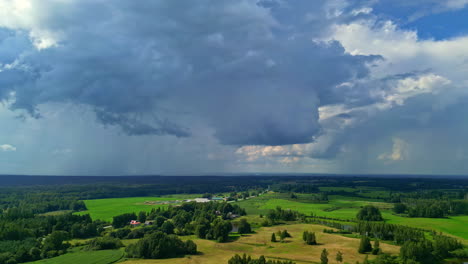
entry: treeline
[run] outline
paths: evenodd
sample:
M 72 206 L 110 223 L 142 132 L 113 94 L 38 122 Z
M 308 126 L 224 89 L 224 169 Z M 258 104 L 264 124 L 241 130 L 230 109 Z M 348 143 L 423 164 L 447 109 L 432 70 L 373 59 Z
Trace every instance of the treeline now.
M 460 200 L 447 200 L 425 199 L 405 199 L 400 203 L 396 203 L 394 206 L 393 211 L 398 214 L 406 214 L 410 217 L 442 218 L 451 215 L 461 215 L 468 214 L 468 201 Z
M 305 219 L 305 215 L 296 211 L 291 210 L 289 209 L 285 210 L 278 206 L 276 209 L 270 209 L 266 215 L 266 219 L 262 222 L 262 226 L 269 226 L 277 224 L 281 222 L 282 221 L 290 221 L 303 220 Z
M 295 264 L 295 262 L 290 261 L 270 260 L 266 260 L 266 259 L 263 255 L 256 259 L 246 255 L 247 254 L 243 254 L 243 256 L 236 254 L 228 261 L 228 264 Z
M 353 225 L 352 231 L 360 234 L 372 237 L 377 239 L 382 240 L 392 241 L 399 245 L 401 245 L 407 241 L 418 241 L 424 239 L 424 231 L 422 230 L 410 227 L 399 225 L 377 222 L 360 221 L 355 225 Z
M 272 190 L 276 192 L 285 193 L 289 193 L 293 192 L 298 193 L 315 193 L 319 192 L 319 188 L 315 185 L 309 184 L 276 184 L 272 186 Z

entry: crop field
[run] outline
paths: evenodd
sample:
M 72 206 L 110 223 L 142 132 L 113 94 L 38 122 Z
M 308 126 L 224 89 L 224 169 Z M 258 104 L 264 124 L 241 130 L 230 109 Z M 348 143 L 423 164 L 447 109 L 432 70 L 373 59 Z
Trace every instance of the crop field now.
M 114 263 L 120 260 L 124 255 L 123 250 L 103 250 L 101 251 L 83 251 L 65 254 L 54 258 L 37 261 L 33 262 L 29 262 L 29 264 L 107 264 Z
M 324 216 L 345 219 L 354 219 L 360 207 L 369 204 L 371 204 L 382 209 L 391 208 L 391 204 L 367 200 L 365 201 L 353 199 L 348 199 L 342 196 L 330 197 L 330 201 L 327 203 L 313 203 L 299 197 L 298 201 L 287 199 L 284 195 L 272 193 L 260 197 L 238 202 L 241 207 L 245 208 L 248 214 L 266 214 L 270 209 L 274 209 L 278 206 L 284 209 L 289 209 L 301 212 L 307 215 L 313 214 L 319 216 Z
M 279 206 L 285 209 L 289 209 L 298 211 L 307 215 L 313 214 L 319 216 L 323 216 L 346 220 L 347 219 L 355 219 L 357 213 L 360 207 L 367 204 L 371 204 L 381 209 L 383 217 L 388 223 L 405 225 L 440 231 L 458 237 L 466 244 L 468 244 L 468 216 L 453 216 L 446 218 L 415 218 L 403 217 L 392 214 L 391 210 L 392 204 L 381 202 L 377 202 L 373 199 L 359 200 L 355 197 L 335 196 L 329 196 L 329 203 L 314 203 L 302 201 L 300 202 L 289 199 L 286 195 L 271 193 L 260 197 L 238 202 L 240 206 L 246 209 L 248 214 L 266 214 L 269 209 L 273 209 Z M 299 200 L 302 198 L 299 195 Z
M 189 195 L 170 195 L 158 197 L 140 197 L 118 198 L 87 200 L 84 201 L 88 210 L 80 212 L 78 214 L 89 214 L 94 221 L 98 219 L 112 222 L 112 217 L 120 214 L 144 211 L 151 211 L 152 208 L 167 207 L 167 204 L 159 204 L 165 201 L 174 201 L 194 198 L 199 196 L 193 194 Z
M 329 255 L 330 263 L 335 263 L 334 258 L 339 249 L 343 254 L 345 262 L 353 263 L 364 260 L 365 255 L 356 253 L 359 245 L 359 239 L 345 237 L 334 234 L 327 234 L 322 232 L 324 227 L 319 225 L 303 224 L 294 224 L 259 228 L 255 234 L 243 236 L 234 242 L 224 243 L 217 243 L 213 241 L 197 239 L 190 237 L 185 237 L 185 239 L 193 239 L 198 246 L 199 255 L 178 258 L 157 260 L 126 260 L 123 264 L 196 264 L 194 263 L 213 264 L 226 263 L 233 255 L 245 253 L 257 257 L 263 254 L 266 258 L 275 259 L 291 260 L 299 264 L 320 263 L 320 252 L 325 248 L 329 251 Z M 287 238 L 284 243 L 278 242 L 274 243 L 270 241 L 271 233 L 286 229 L 293 237 Z M 302 239 L 302 232 L 306 230 L 316 232 L 318 245 L 314 246 L 306 245 Z M 384 252 L 392 254 L 398 254 L 399 250 L 398 246 L 381 243 L 381 247 Z M 369 259 L 375 257 L 371 255 Z

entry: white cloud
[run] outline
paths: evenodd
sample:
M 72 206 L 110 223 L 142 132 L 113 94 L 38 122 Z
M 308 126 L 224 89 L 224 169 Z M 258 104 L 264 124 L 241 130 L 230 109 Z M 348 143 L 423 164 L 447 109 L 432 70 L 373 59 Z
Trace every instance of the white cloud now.
M 2 144 L 4 145 L 0 145 L 0 150 L 6 152 L 12 151 L 16 151 L 16 147 L 13 146 L 8 144 Z
M 389 153 L 383 153 L 378 156 L 379 161 L 380 160 L 395 161 L 402 161 L 408 159 L 408 150 L 409 144 L 402 139 L 400 138 L 393 138 L 393 144 L 392 151 Z
M 338 40 L 343 45 L 347 52 L 356 55 L 378 54 L 383 56 L 385 59 L 377 63 L 377 67 L 373 68 L 374 77 L 383 77 L 387 75 L 429 70 L 434 73 L 440 75 L 453 81 L 466 81 L 468 74 L 468 36 L 461 37 L 445 40 L 420 40 L 417 36 L 417 32 L 408 30 L 399 29 L 396 24 L 391 21 L 379 22 L 372 20 L 365 20 L 348 24 L 336 25 L 333 30 L 330 39 Z
M 446 2 L 446 7 L 450 9 L 459 9 L 464 8 L 467 4 L 468 6 L 468 0 L 449 0 L 447 1 Z

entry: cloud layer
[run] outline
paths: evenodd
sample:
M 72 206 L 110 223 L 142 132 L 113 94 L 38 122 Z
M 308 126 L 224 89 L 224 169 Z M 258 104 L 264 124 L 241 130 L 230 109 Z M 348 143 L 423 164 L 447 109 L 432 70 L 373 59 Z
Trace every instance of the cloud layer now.
M 103 156 L 89 163 L 95 173 L 115 173 L 109 165 L 114 160 L 131 165 L 119 168 L 125 174 L 142 164 L 130 158 L 140 149 L 153 146 L 147 153 L 165 161 L 161 151 L 176 161 L 156 166 L 149 161 L 142 172 L 168 171 L 187 170 L 203 171 L 196 164 L 206 164 L 210 171 L 275 170 L 284 166 L 291 170 L 385 172 L 389 165 L 399 171 L 430 172 L 424 165 L 424 160 L 435 160 L 441 171 L 464 172 L 463 168 L 443 160 L 450 156 L 461 164 L 467 155 L 458 146 L 468 146 L 463 136 L 466 126 L 463 114 L 467 112 L 468 36 L 458 36 L 442 40 L 420 39 L 417 31 L 406 29 L 401 25 L 422 16 L 466 8 L 467 1 L 389 1 L 298 0 L 294 1 L 274 0 L 127 1 L 79 0 L 5 0 L 0 3 L 0 100 L 9 111 L 1 121 L 13 124 L 4 128 L 5 137 L 21 127 L 24 138 L 41 137 L 25 147 L 19 137 L 9 136 L 6 140 L 26 153 L 36 146 L 64 159 L 84 159 L 94 151 Z M 64 127 L 53 133 L 59 144 L 48 138 L 39 143 L 50 131 L 47 123 L 60 129 L 62 123 L 84 133 L 68 138 Z M 111 155 L 114 140 L 133 153 Z M 90 151 L 68 146 L 76 139 L 88 141 Z M 444 154 L 429 151 L 423 139 L 433 142 Z M 101 152 L 91 146 L 106 141 L 109 150 Z M 12 118 L 18 114 L 25 124 Z M 185 158 L 184 153 L 192 153 L 195 157 Z M 399 15 L 396 8 L 407 11 Z M 18 164 L 25 161 L 18 156 Z

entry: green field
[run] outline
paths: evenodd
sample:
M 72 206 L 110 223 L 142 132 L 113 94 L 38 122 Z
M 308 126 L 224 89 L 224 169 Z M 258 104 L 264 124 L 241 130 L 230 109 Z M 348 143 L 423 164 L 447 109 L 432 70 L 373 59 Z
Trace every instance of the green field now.
M 90 214 L 91 218 L 95 220 L 99 219 L 111 222 L 113 217 L 121 214 L 134 212 L 137 213 L 141 211 L 149 211 L 154 208 L 165 207 L 169 205 L 159 204 L 145 204 L 145 202 L 150 201 L 160 202 L 165 201 L 174 201 L 178 200 L 191 199 L 200 196 L 192 194 L 190 195 L 170 195 L 158 197 L 140 197 L 118 198 L 87 200 L 84 201 L 88 210 L 77 213 L 80 214 Z
M 29 264 L 90 264 L 107 264 L 114 263 L 118 261 L 123 258 L 124 254 L 123 250 L 104 250 L 100 251 L 82 251 L 73 253 L 69 253 L 54 258 L 37 261 L 33 262 L 29 262 Z
M 279 206 L 283 208 L 298 211 L 307 215 L 313 214 L 319 216 L 323 216 L 346 220 L 347 219 L 355 219 L 357 213 L 360 207 L 367 204 L 371 204 L 381 209 L 384 218 L 388 223 L 404 225 L 423 228 L 430 230 L 436 230 L 461 238 L 465 244 L 468 244 L 468 216 L 455 216 L 447 218 L 413 218 L 397 216 L 391 213 L 392 204 L 380 202 L 375 202 L 379 200 L 369 199 L 363 200 L 355 197 L 333 196 L 329 197 L 330 201 L 327 203 L 315 203 L 294 201 L 288 198 L 288 195 L 282 194 L 270 193 L 260 197 L 238 202 L 240 206 L 246 209 L 247 213 L 251 215 L 266 214 L 268 210 L 273 209 Z M 302 198 L 299 195 L 299 200 Z
M 297 200 L 290 199 L 288 194 L 270 193 L 261 196 L 237 202 L 241 207 L 245 208 L 247 212 L 251 217 L 262 214 L 265 215 L 270 209 L 274 209 L 278 206 L 287 209 L 298 211 L 307 215 L 313 214 L 319 216 L 323 216 L 346 220 L 347 219 L 354 219 L 360 207 L 370 204 L 380 208 L 383 214 L 384 219 L 389 223 L 398 224 L 440 231 L 461 238 L 463 242 L 468 244 L 468 216 L 457 216 L 439 219 L 429 218 L 412 218 L 396 216 L 391 213 L 392 204 L 382 202 L 378 199 L 340 196 L 338 195 L 329 195 L 329 203 L 313 203 L 307 200 L 312 196 L 305 194 L 299 194 Z M 93 219 L 99 219 L 108 221 L 112 221 L 112 217 L 120 214 L 143 211 L 150 211 L 152 208 L 165 207 L 169 205 L 157 204 L 151 205 L 145 204 L 145 201 L 171 201 L 187 199 L 198 197 L 201 195 L 170 195 L 159 197 L 140 197 L 85 200 L 88 210 L 79 213 L 82 214 L 89 213 Z M 348 191 L 353 188 L 346 189 L 344 187 L 339 189 Z

